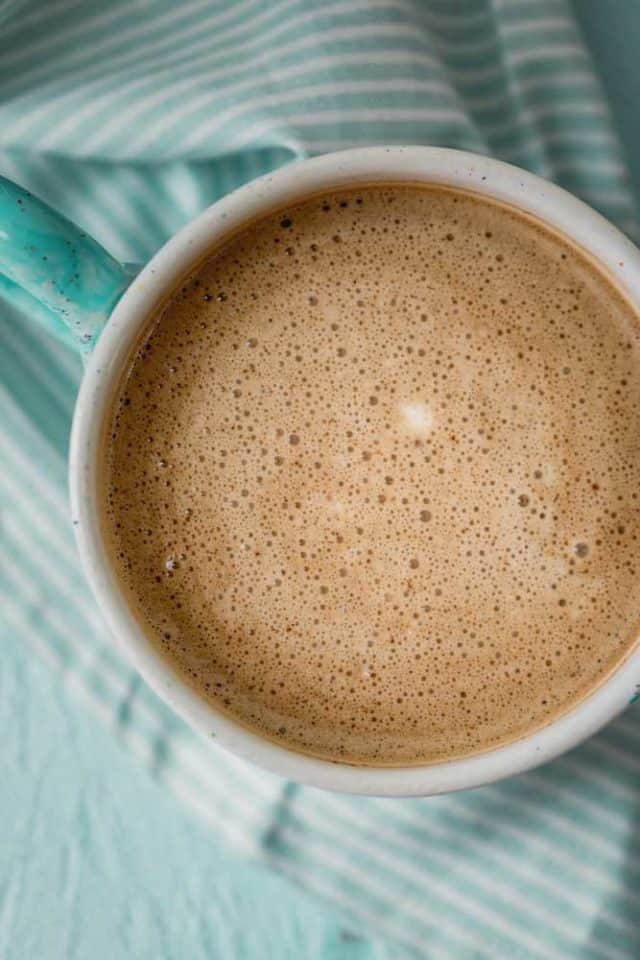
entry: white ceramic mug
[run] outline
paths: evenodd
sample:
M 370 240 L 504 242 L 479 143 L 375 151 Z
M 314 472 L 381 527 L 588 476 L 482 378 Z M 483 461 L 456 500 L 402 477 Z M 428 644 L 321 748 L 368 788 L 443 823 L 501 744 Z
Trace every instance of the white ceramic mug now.
M 418 146 L 358 149 L 335 153 L 291 165 L 243 186 L 215 204 L 176 234 L 128 286 L 109 318 L 88 361 L 75 412 L 70 455 L 70 490 L 77 542 L 85 572 L 107 622 L 129 658 L 152 688 L 191 725 L 242 757 L 290 779 L 332 790 L 380 796 L 423 796 L 480 786 L 531 768 L 566 751 L 594 733 L 638 695 L 640 680 L 640 648 L 636 648 L 596 690 L 568 713 L 534 733 L 505 746 L 459 760 L 395 768 L 357 766 L 314 758 L 280 746 L 243 727 L 195 692 L 150 641 L 128 607 L 104 547 L 97 514 L 98 467 L 105 420 L 113 394 L 132 347 L 154 311 L 211 247 L 242 225 L 274 209 L 289 206 L 311 194 L 347 186 L 385 182 L 435 183 L 458 187 L 506 202 L 554 227 L 594 257 L 640 311 L 640 253 L 628 239 L 596 212 L 557 186 L 502 162 L 454 150 Z

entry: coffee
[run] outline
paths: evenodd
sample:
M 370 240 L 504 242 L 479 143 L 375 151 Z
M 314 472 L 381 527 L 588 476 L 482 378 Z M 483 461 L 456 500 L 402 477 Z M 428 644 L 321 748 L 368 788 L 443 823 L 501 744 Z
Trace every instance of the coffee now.
M 460 757 L 520 738 L 564 713 L 600 684 L 634 647 L 640 621 L 640 340 L 637 314 L 593 261 L 562 237 L 516 210 L 458 190 L 383 184 L 316 197 L 253 223 L 208 256 L 152 319 L 115 398 L 105 450 L 104 527 L 112 558 L 131 605 L 153 642 L 199 693 L 245 725 L 290 748 L 334 760 L 379 765 L 413 764 Z

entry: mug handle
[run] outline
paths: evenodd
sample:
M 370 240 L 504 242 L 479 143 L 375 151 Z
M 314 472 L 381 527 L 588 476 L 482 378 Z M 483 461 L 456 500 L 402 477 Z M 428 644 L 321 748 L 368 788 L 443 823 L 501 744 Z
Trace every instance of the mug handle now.
M 137 272 L 137 267 L 119 263 L 99 244 L 68 219 L 10 180 L 0 177 L 0 296 L 37 321 L 56 337 L 82 354 L 88 356 L 113 308 Z

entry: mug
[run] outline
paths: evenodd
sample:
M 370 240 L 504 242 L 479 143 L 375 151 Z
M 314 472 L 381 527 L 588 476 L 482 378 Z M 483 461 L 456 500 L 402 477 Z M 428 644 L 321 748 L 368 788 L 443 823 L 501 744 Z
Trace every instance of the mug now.
M 424 796 L 477 787 L 527 770 L 561 754 L 597 731 L 637 696 L 640 689 L 640 646 L 633 650 L 608 679 L 577 706 L 542 729 L 509 744 L 463 759 L 404 767 L 372 767 L 333 762 L 298 753 L 245 728 L 194 691 L 155 648 L 128 607 L 105 550 L 97 513 L 98 464 L 108 406 L 133 348 L 150 317 L 209 250 L 250 221 L 316 193 L 359 184 L 387 183 L 438 184 L 465 189 L 510 204 L 555 228 L 594 258 L 640 312 L 640 253 L 626 237 L 592 209 L 562 189 L 516 167 L 491 159 L 451 149 L 413 146 L 347 150 L 295 163 L 247 184 L 217 202 L 172 237 L 140 272 L 119 263 L 86 234 L 16 185 L 0 179 L 0 293 L 85 355 L 86 367 L 74 414 L 69 467 L 71 506 L 77 544 L 84 570 L 106 621 L 128 657 L 152 688 L 191 726 L 242 757 L 287 778 L 325 789 L 376 796 Z

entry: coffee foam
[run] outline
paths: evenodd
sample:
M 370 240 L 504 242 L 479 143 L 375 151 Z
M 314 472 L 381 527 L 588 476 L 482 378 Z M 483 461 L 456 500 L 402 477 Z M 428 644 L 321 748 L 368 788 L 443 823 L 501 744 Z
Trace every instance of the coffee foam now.
M 105 493 L 105 521 L 118 571 L 151 638 L 200 692 L 245 724 L 295 749 L 332 759 L 386 765 L 442 760 L 485 750 L 542 726 L 583 699 L 631 649 L 640 619 L 637 542 L 640 526 L 640 371 L 637 317 L 601 272 L 576 248 L 516 211 L 461 192 L 407 186 L 373 187 L 316 198 L 252 225 L 205 261 L 155 318 L 114 404 Z

